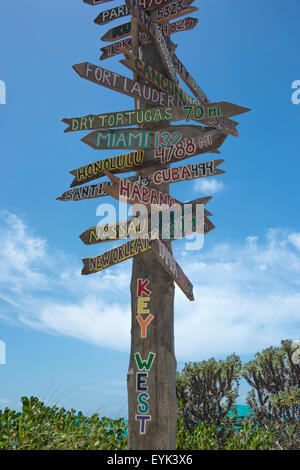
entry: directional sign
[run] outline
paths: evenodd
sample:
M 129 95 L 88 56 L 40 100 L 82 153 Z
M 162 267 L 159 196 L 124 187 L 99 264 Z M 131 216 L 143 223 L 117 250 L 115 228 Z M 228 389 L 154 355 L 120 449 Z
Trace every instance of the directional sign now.
M 84 265 L 81 274 L 84 275 L 95 273 L 131 258 L 141 253 L 143 253 L 152 249 L 152 244 L 149 236 L 144 238 L 138 238 L 130 241 L 118 247 L 108 251 L 95 257 L 89 258 L 85 258 L 82 260 Z
M 156 240 L 152 240 L 152 249 L 160 263 L 164 268 L 170 275 L 176 283 L 181 289 L 190 301 L 194 300 L 193 290 L 193 286 L 177 262 L 176 262 L 171 253 L 163 241 L 158 239 Z
M 175 0 L 138 0 L 138 4 L 146 10 L 151 10 L 156 9 L 162 6 L 162 5 L 166 5 L 173 2 Z
M 125 49 L 121 49 L 125 57 L 125 60 L 120 60 L 120 62 L 135 73 L 139 75 L 144 79 L 148 81 L 156 87 L 168 93 L 181 101 L 185 102 L 185 95 L 182 89 L 176 76 L 175 70 L 173 65 L 173 67 L 176 81 L 167 78 L 157 70 L 152 67 L 127 50 Z
M 123 5 L 116 7 L 112 8 L 112 9 L 101 12 L 94 20 L 95 24 L 101 25 L 106 24 L 116 19 L 127 16 L 129 15 L 129 11 L 127 6 L 128 5 L 124 4 Z
M 154 188 L 143 186 L 138 183 L 127 180 L 121 179 L 107 172 L 106 173 L 113 184 L 109 187 L 104 188 L 105 193 L 106 192 L 114 198 L 118 200 L 123 201 L 129 204 L 142 204 L 149 208 L 153 206 L 159 209 L 164 210 L 170 209 L 176 205 L 181 208 L 183 213 L 184 208 L 184 204 L 172 197 L 168 194 Z M 212 197 L 208 196 L 209 197 L 199 198 L 191 202 L 194 206 L 197 204 L 205 204 L 210 201 Z M 208 211 L 204 211 L 206 216 L 211 215 Z
M 161 24 L 169 22 L 169 21 L 184 15 L 189 14 L 198 10 L 198 7 L 190 7 L 194 0 L 179 0 L 169 5 L 167 5 L 155 10 L 151 14 L 151 23 Z
M 207 104 L 210 102 L 209 100 L 190 74 L 175 54 L 173 54 L 172 57 L 173 62 L 176 69 L 178 73 L 182 79 L 198 99 L 201 103 Z
M 125 49 L 121 49 L 126 59 L 124 60 L 120 60 L 120 62 L 135 73 L 139 75 L 145 80 L 161 90 L 166 91 L 172 96 L 183 101 L 187 105 L 190 101 L 190 96 L 171 80 L 170 80 L 155 69 Z M 208 108 L 209 112 L 205 113 L 202 106 L 192 109 L 190 105 L 190 112 L 186 113 L 186 117 L 182 119 L 188 120 L 192 119 L 207 125 L 221 129 L 230 134 L 238 137 L 238 133 L 235 128 L 238 123 L 228 119 L 219 119 L 221 116 L 220 109 L 213 109 L 212 106 Z M 250 109 L 240 107 L 242 108 L 244 113 Z
M 175 84 L 179 85 L 179 81 L 177 77 L 176 72 L 173 61 L 171 57 L 171 54 L 168 47 L 166 39 L 159 25 L 154 23 L 151 27 L 152 36 L 157 48 L 159 54 L 168 76 L 175 82 Z
M 84 3 L 91 5 L 96 5 L 104 3 L 111 1 L 113 0 L 83 0 Z
M 107 241 L 111 241 L 132 238 L 136 238 L 145 234 L 148 233 L 148 218 L 132 217 L 130 219 L 118 222 L 100 225 L 95 226 L 88 229 L 81 234 L 80 238 L 86 245 L 90 245 L 99 244 Z
M 108 224 L 97 225 L 86 230 L 79 236 L 85 245 L 93 245 L 118 240 L 141 237 L 150 231 L 151 221 L 156 230 L 156 220 L 152 221 L 150 216 L 148 217 L 133 217 L 127 220 Z M 186 228 L 184 224 L 184 215 L 182 215 L 178 221 L 179 228 L 181 236 L 188 235 L 194 232 L 206 234 L 210 231 L 215 228 L 211 222 L 206 216 L 204 219 L 204 223 L 202 227 L 198 224 L 195 216 L 192 217 L 191 223 L 191 227 Z M 174 223 L 174 219 L 170 219 L 166 225 L 161 216 L 159 223 L 159 238 L 162 238 L 165 232 L 167 225 L 169 226 L 169 237 L 168 241 L 173 241 L 178 238 L 173 236 L 175 232 Z M 150 232 L 156 233 L 155 229 Z
M 97 130 L 90 133 L 80 140 L 94 149 L 157 149 L 154 153 L 154 157 L 158 157 L 160 153 L 168 155 L 168 161 L 173 154 L 175 158 L 179 160 L 188 156 L 192 156 L 209 151 L 208 147 L 213 144 L 213 137 L 222 137 L 224 141 L 225 132 L 219 130 L 201 126 L 190 125 L 170 126 L 166 128 L 157 130 L 149 129 L 128 128 L 122 129 Z
M 105 176 L 105 171 L 109 171 L 112 173 L 120 173 L 132 171 L 137 170 L 141 167 L 145 168 L 144 164 L 144 151 L 138 151 L 117 156 L 111 157 L 88 164 L 69 172 L 76 177 L 71 184 L 70 188 L 71 187 L 77 186 L 100 177 Z
M 77 187 L 73 189 L 70 189 L 66 191 L 60 196 L 55 199 L 65 201 L 77 201 L 81 200 L 90 199 L 106 196 L 108 194 L 102 189 L 107 186 L 111 186 L 111 181 L 106 181 L 101 183 L 85 186 Z
M 148 177 L 141 174 L 127 178 L 128 180 L 139 183 L 144 186 L 149 186 L 150 183 L 157 185 L 165 183 L 173 183 L 187 181 L 205 177 L 221 175 L 226 172 L 216 167 L 225 161 L 221 159 L 206 162 L 201 162 L 183 166 L 165 169 L 158 169 Z M 101 183 L 85 186 L 78 187 L 66 191 L 59 197 L 56 199 L 63 201 L 75 201 L 102 197 L 107 195 L 103 188 L 111 185 L 111 181 L 105 181 Z M 74 171 L 73 174 L 77 175 L 77 170 L 83 170 L 82 175 L 86 174 L 86 167 L 93 168 L 92 164 Z M 85 180 L 80 182 L 76 179 L 72 182 L 71 187 L 82 184 Z M 99 177 L 97 173 L 88 179 L 95 179 Z M 120 173 L 115 168 L 111 173 Z M 147 161 L 142 165 L 144 169 L 144 164 L 150 162 Z M 99 175 L 103 177 L 103 172 Z M 155 169 L 158 165 L 154 166 Z
M 151 176 L 151 182 L 156 185 L 159 185 L 163 183 L 174 183 L 178 182 L 189 181 L 200 178 L 219 175 L 226 172 L 216 167 L 225 161 L 222 159 L 218 160 L 214 160 L 202 163 L 196 163 L 188 165 L 177 167 L 156 170 Z
M 180 99 L 176 99 L 167 93 L 156 89 L 148 85 L 139 83 L 137 81 L 129 79 L 128 78 L 86 62 L 73 65 L 73 69 L 82 77 L 94 83 L 119 92 L 126 95 L 160 106 L 176 106 L 185 104 Z M 196 99 L 194 104 L 197 104 Z
M 111 113 L 72 118 L 65 118 L 61 120 L 68 125 L 64 132 L 84 131 L 96 129 L 105 129 L 119 127 L 123 127 L 141 124 L 150 124 L 166 121 L 194 121 L 200 123 L 211 125 L 215 120 L 223 124 L 223 128 L 226 125 L 233 127 L 236 123 L 227 119 L 220 120 L 229 114 L 231 115 L 245 112 L 249 109 L 225 102 L 213 103 L 206 106 L 195 106 L 169 107 L 163 108 L 156 107 L 140 110 L 130 110 Z
M 186 17 L 188 18 L 181 19 L 169 24 L 167 23 L 161 25 L 162 33 L 166 36 L 179 32 L 193 29 L 198 23 L 198 19 L 190 17 Z M 131 22 L 129 22 L 112 28 L 104 34 L 101 38 L 101 40 L 111 42 L 125 38 L 130 35 L 131 29 Z M 139 43 L 145 45 L 151 43 L 152 39 L 150 35 L 144 32 L 139 32 Z M 107 54 L 110 55 L 110 50 L 107 50 Z

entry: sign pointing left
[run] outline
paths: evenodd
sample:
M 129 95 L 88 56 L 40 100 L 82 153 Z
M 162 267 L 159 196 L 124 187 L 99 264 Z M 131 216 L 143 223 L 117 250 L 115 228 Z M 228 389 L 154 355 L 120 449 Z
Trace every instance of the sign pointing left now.
M 83 0 L 84 3 L 91 5 L 96 5 L 104 3 L 111 1 L 113 0 Z

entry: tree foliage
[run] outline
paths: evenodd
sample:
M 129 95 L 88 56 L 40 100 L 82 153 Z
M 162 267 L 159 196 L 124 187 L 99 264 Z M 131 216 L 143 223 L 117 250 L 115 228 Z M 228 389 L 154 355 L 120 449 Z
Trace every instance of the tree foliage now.
M 219 446 L 222 447 L 233 425 L 233 419 L 230 415 L 230 411 L 238 395 L 239 381 L 240 373 L 242 365 L 238 356 L 233 354 L 224 361 L 223 360 L 217 361 L 212 358 L 207 361 L 186 364 L 182 372 L 177 374 L 177 382 L 176 387 L 179 406 L 179 417 L 182 419 L 186 429 L 190 432 L 200 423 L 216 426 Z
M 295 363 L 293 356 L 295 349 L 292 344 L 292 340 L 283 340 L 280 347 L 270 347 L 257 354 L 255 359 L 247 363 L 243 368 L 242 375 L 247 381 L 252 388 L 248 395 L 247 402 L 249 406 L 253 411 L 251 418 L 254 423 L 261 427 L 267 427 L 275 432 L 279 443 L 285 448 L 300 448 L 300 365 Z

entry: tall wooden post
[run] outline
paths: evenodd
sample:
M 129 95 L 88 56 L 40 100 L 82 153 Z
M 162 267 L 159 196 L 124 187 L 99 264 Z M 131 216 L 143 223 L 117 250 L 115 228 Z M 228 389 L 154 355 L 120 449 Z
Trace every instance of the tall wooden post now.
M 174 351 L 174 293 L 175 289 L 173 280 L 158 262 L 154 254 L 150 251 L 133 258 L 131 285 L 131 347 L 129 368 L 127 378 L 128 400 L 128 449 L 150 449 L 176 449 L 177 404 L 175 387 L 176 383 L 176 361 Z M 155 46 L 151 44 L 141 48 L 141 58 L 161 72 L 165 73 L 161 60 Z M 137 352 L 142 360 L 151 362 L 151 353 L 155 354 L 149 370 L 140 368 L 135 356 Z M 146 328 L 146 337 L 142 337 L 142 330 L 137 316 L 145 322 L 151 319 L 150 315 L 155 316 Z M 145 151 L 145 158 L 153 159 L 153 151 Z M 169 184 L 160 186 L 161 191 L 169 193 Z M 150 175 L 153 171 L 150 167 L 147 171 L 143 170 L 143 175 Z M 151 126 L 155 128 L 164 127 L 164 123 Z M 166 243 L 172 253 L 171 243 Z M 146 108 L 146 104 L 140 103 L 141 107 Z M 138 313 L 144 310 L 149 313 Z

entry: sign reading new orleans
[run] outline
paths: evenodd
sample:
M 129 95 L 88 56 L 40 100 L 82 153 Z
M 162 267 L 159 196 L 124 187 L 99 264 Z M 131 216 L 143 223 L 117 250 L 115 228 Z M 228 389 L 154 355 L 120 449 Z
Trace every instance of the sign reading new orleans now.
M 131 258 L 141 253 L 143 253 L 152 249 L 151 241 L 150 236 L 143 238 L 138 238 L 130 241 L 118 247 L 108 251 L 95 257 L 89 258 L 85 258 L 82 260 L 84 265 L 81 274 L 84 275 L 95 273 Z

